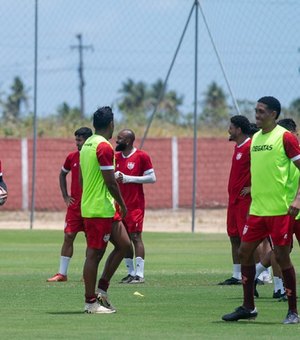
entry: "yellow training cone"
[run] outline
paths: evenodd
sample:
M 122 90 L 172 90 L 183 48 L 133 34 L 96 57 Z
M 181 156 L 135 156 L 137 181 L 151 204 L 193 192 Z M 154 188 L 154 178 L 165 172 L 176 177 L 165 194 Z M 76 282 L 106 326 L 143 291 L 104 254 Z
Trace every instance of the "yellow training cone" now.
M 133 295 L 137 296 L 144 297 L 144 295 L 136 291 L 136 292 L 133 293 Z

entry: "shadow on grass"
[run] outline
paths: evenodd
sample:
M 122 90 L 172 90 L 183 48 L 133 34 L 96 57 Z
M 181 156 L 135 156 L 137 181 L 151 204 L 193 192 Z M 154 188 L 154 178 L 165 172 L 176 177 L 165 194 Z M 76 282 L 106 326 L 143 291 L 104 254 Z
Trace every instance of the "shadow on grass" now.
M 61 311 L 59 312 L 48 312 L 45 314 L 56 315 L 77 315 L 75 314 L 81 315 L 88 314 L 83 312 L 84 311 Z
M 210 323 L 215 324 L 222 324 L 230 326 L 231 325 L 247 325 L 258 326 L 256 325 L 265 326 L 274 325 L 278 325 L 281 323 L 279 322 L 267 322 L 250 320 L 246 320 L 232 321 L 228 322 L 221 320 L 217 320 L 219 321 L 213 321 Z

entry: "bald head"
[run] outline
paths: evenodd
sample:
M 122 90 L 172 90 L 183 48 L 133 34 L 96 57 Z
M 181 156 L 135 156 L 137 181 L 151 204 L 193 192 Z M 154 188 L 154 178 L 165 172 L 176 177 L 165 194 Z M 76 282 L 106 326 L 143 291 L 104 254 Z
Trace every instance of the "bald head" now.
M 118 133 L 116 142 L 117 146 L 116 147 L 116 151 L 123 151 L 123 153 L 127 153 L 128 152 L 130 153 L 133 148 L 133 144 L 135 140 L 135 133 L 130 129 L 123 129 Z

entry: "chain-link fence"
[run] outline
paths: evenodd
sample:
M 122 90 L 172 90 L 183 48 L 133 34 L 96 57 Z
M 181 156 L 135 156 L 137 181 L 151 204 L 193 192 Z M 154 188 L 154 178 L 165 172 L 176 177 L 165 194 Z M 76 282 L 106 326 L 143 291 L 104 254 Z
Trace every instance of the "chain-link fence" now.
M 167 91 L 174 91 L 171 99 L 178 98 L 177 105 L 181 115 L 181 122 L 192 122 L 196 98 L 198 115 L 202 114 L 209 91 L 213 98 L 214 90 L 224 90 L 226 102 L 232 113 L 236 113 L 234 106 L 236 101 L 241 112 L 253 118 L 253 104 L 260 96 L 273 95 L 280 100 L 288 115 L 291 111 L 297 119 L 300 114 L 299 94 L 300 40 L 300 1 L 296 0 L 119 0 L 112 1 L 104 0 L 60 0 L 0 0 L 1 7 L 0 54 L 0 97 L 1 137 L 13 135 L 12 131 L 5 127 L 7 115 L 14 114 L 19 118 L 28 116 L 27 125 L 31 126 L 34 107 L 34 56 L 37 51 L 37 117 L 45 117 L 62 112 L 67 108 L 77 108 L 89 116 L 101 105 L 112 105 L 117 115 L 117 120 L 121 119 L 124 94 L 137 89 L 134 99 L 139 99 L 145 89 L 157 90 L 159 79 L 163 83 L 167 79 Z M 196 14 L 198 12 L 198 52 L 197 77 L 195 76 Z M 10 150 L 1 150 L 0 159 L 5 159 Z M 196 77 L 198 81 L 196 97 L 194 92 Z M 3 161 L 4 171 L 8 165 Z M 59 123 L 54 127 L 59 129 Z
M 72 107 L 83 107 L 85 114 L 90 114 L 100 105 L 114 105 L 116 111 L 123 83 L 130 79 L 150 86 L 160 79 L 164 81 L 195 0 L 127 0 L 105 1 L 91 0 L 87 1 L 73 0 L 56 1 L 50 0 L 38 0 L 38 117 L 55 113 L 60 105 L 65 102 Z M 199 111 L 209 84 L 215 80 L 228 96 L 228 104 L 233 105 L 220 60 L 236 100 L 255 101 L 261 96 L 271 94 L 279 98 L 284 107 L 289 107 L 292 101 L 299 97 L 300 79 L 299 75 L 300 57 L 299 50 L 300 2 L 296 0 L 201 0 L 200 5 L 198 39 L 198 85 Z M 25 86 L 24 90 L 28 105 L 22 107 L 23 112 L 33 111 L 35 0 L 1 0 L 1 28 L 0 32 L 1 58 L 0 66 L 1 72 L 0 85 L 2 102 L 6 100 L 15 77 L 20 77 Z M 179 109 L 185 113 L 193 112 L 194 94 L 195 11 L 193 11 L 166 87 L 175 92 L 184 99 Z

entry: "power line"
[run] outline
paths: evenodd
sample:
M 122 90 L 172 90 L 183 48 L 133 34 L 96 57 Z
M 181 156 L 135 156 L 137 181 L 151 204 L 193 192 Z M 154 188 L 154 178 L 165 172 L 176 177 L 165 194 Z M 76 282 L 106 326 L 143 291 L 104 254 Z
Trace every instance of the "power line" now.
M 93 51 L 94 50 L 92 45 L 83 45 L 82 42 L 82 34 L 77 34 L 76 36 L 78 40 L 78 45 L 73 45 L 72 44 L 71 49 L 78 49 L 79 53 L 79 64 L 78 68 L 79 78 L 79 84 L 80 104 L 80 108 L 82 119 L 84 116 L 84 88 L 85 84 L 83 72 L 84 68 L 83 59 L 83 51 L 84 49 L 89 50 L 89 49 Z

